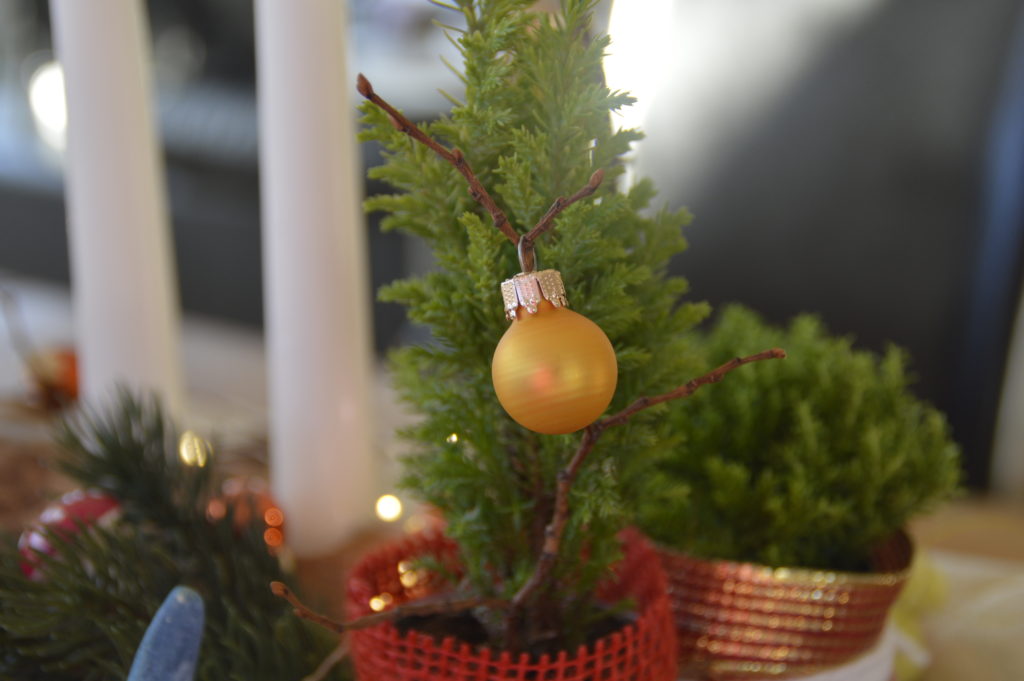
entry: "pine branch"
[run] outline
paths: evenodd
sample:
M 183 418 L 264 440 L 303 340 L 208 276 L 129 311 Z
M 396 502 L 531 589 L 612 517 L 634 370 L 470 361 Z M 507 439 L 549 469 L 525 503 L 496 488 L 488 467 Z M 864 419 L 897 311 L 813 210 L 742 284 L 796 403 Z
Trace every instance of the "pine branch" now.
M 194 587 L 207 598 L 206 630 L 196 681 L 233 678 L 261 681 L 299 678 L 313 669 L 336 646 L 338 641 L 290 615 L 287 606 L 265 590 L 268 581 L 285 578 L 277 558 L 268 553 L 258 513 L 246 524 L 238 523 L 230 505 L 225 517 L 213 520 L 205 516 L 212 493 L 208 483 L 217 456 L 205 467 L 188 467 L 176 454 L 173 423 L 166 421 L 157 401 L 122 392 L 118 403 L 105 412 L 81 413 L 58 432 L 64 450 L 59 464 L 81 487 L 98 487 L 120 500 L 122 515 L 112 526 L 95 525 L 74 535 L 50 530 L 45 535 L 56 554 L 39 554 L 36 568 L 45 579 L 33 582 L 21 572 L 21 557 L 13 537 L 0 537 L 0 678 L 28 681 L 113 681 L 124 678 L 147 624 L 169 590 L 180 583 Z M 326 679 L 350 678 L 346 669 L 335 666 Z
M 551 520 L 546 528 L 543 548 L 533 573 L 512 599 L 508 620 L 508 635 L 513 647 L 517 642 L 518 634 L 527 605 L 536 592 L 550 577 L 558 558 L 562 537 L 570 515 L 569 498 L 571 489 L 583 464 L 593 449 L 601 435 L 610 427 L 623 424 L 638 412 L 664 402 L 689 397 L 702 386 L 723 380 L 728 373 L 743 365 L 763 360 L 784 358 L 787 354 L 778 347 L 747 356 L 735 358 L 713 370 L 669 392 L 652 397 L 641 397 L 620 412 L 600 420 L 588 426 L 574 455 L 567 466 L 559 472 L 557 480 L 555 508 Z
M 449 150 L 421 130 L 413 123 L 385 100 L 375 93 L 370 82 L 362 73 L 357 76 L 357 90 L 364 97 L 382 109 L 388 114 L 392 124 L 396 129 L 428 147 L 458 170 L 468 182 L 470 194 L 491 215 L 494 226 L 502 232 L 514 245 L 518 245 L 520 237 L 496 203 L 476 176 L 462 152 L 456 148 Z

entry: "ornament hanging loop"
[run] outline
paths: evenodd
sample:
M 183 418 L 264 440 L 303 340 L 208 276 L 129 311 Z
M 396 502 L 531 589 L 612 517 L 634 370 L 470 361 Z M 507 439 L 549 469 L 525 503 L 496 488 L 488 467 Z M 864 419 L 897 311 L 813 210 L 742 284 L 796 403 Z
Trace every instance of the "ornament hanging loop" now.
M 526 236 L 522 236 L 519 240 L 517 250 L 522 273 L 531 273 L 537 270 L 537 261 L 533 242 Z

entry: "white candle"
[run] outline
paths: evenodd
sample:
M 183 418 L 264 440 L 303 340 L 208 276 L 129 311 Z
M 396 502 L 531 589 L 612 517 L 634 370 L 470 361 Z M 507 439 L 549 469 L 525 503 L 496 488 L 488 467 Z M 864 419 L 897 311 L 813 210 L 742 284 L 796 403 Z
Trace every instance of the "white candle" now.
M 162 170 L 159 161 L 151 104 L 150 58 L 144 12 L 140 0 L 51 0 L 55 49 L 65 73 L 68 124 L 65 177 L 74 313 L 84 399 L 95 403 L 109 398 L 116 383 L 159 393 L 172 414 L 180 415 L 184 406 L 180 351 L 180 312 L 174 274 Z
M 288 544 L 300 557 L 329 553 L 372 518 L 375 476 L 371 447 L 371 351 L 367 254 L 361 207 L 361 169 L 355 158 L 354 110 L 348 93 L 355 87 L 345 68 L 345 3 L 334 0 L 256 0 L 256 17 L 265 311 L 268 361 L 270 449 L 272 492 L 286 514 Z

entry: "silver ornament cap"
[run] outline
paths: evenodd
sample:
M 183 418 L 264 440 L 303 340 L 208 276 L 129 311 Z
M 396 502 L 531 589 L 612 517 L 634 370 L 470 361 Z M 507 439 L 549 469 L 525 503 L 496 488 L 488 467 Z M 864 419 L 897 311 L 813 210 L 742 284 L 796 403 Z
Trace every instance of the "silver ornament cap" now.
M 510 321 L 515 320 L 519 309 L 524 308 L 531 314 L 536 314 L 541 301 L 546 300 L 557 308 L 569 306 L 563 282 L 560 273 L 555 269 L 520 273 L 502 283 L 501 288 L 506 318 Z

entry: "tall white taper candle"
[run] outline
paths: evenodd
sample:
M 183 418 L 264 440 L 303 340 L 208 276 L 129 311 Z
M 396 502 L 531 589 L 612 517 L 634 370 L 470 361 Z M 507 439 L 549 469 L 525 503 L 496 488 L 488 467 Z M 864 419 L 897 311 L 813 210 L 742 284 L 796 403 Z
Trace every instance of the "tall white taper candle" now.
M 148 34 L 142 0 L 51 0 L 55 49 L 65 74 L 68 121 L 65 179 L 74 313 L 84 399 L 97 403 L 109 398 L 115 384 L 159 392 L 171 414 L 181 415 L 184 405 L 180 349 L 180 313 L 171 247 L 164 184 L 152 114 Z
M 345 3 L 334 0 L 256 0 L 256 18 L 265 307 L 270 413 L 271 488 L 286 515 L 288 543 L 300 557 L 328 553 L 371 518 L 375 477 L 371 446 L 371 330 L 365 230 L 360 208 L 361 169 L 356 160 L 354 113 L 348 93 L 355 87 L 345 68 Z

